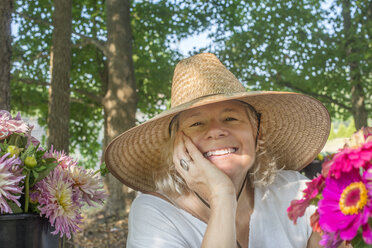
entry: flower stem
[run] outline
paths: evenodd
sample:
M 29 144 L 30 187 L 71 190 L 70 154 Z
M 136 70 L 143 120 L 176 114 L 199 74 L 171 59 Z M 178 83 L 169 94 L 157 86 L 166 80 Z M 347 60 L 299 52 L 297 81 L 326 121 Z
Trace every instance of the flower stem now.
M 24 212 L 26 213 L 28 212 L 29 204 L 29 182 L 30 172 L 32 172 L 28 170 L 26 175 L 25 182 L 25 205 Z

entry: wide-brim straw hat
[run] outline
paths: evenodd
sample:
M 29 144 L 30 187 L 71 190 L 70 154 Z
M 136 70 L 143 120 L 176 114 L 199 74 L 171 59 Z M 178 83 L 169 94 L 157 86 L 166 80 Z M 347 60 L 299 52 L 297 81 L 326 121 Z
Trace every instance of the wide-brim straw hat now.
M 308 96 L 291 92 L 248 92 L 233 74 L 224 66 L 214 54 L 206 53 L 196 55 L 180 61 L 175 68 L 172 84 L 171 97 L 171 108 L 143 123 L 126 131 L 113 140 L 108 146 L 105 152 L 105 160 L 107 167 L 112 174 L 124 184 L 136 190 L 147 192 L 155 191 L 153 176 L 154 172 L 161 170 L 164 165 L 161 161 L 162 145 L 170 139 L 169 126 L 172 118 L 182 111 L 208 104 L 235 99 L 246 102 L 254 107 L 261 116 L 261 125 L 265 130 L 263 134 L 266 141 L 266 149 L 268 153 L 275 157 L 279 166 L 289 170 L 300 170 L 310 163 L 322 149 L 327 139 L 330 129 L 330 119 L 328 111 L 318 100 Z

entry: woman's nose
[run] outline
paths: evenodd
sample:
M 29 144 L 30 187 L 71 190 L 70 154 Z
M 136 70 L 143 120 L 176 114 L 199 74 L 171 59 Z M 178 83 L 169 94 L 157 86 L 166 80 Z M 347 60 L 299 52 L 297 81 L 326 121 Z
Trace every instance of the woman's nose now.
M 208 131 L 207 129 L 206 137 L 209 139 L 216 139 L 218 138 L 227 136 L 228 132 L 225 128 L 224 129 L 223 123 L 221 123 L 217 121 L 211 121 L 208 126 Z

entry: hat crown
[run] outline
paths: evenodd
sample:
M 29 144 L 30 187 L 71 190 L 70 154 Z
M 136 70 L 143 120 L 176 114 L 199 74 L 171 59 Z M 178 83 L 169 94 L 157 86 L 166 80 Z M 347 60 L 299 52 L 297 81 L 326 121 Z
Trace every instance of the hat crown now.
M 172 108 L 187 102 L 210 95 L 223 94 L 227 94 L 227 95 L 240 92 L 245 92 L 245 88 L 239 81 L 219 60 L 214 54 L 208 53 L 202 53 L 204 54 L 199 54 L 180 61 L 177 65 L 175 69 L 172 83 L 171 100 L 171 106 Z

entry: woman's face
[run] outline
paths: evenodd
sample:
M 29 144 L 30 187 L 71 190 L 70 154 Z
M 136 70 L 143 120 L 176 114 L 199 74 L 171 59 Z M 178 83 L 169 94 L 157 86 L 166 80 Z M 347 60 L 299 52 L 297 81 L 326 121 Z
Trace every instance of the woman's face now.
M 179 130 L 189 137 L 204 156 L 233 180 L 234 184 L 242 181 L 246 174 L 253 164 L 255 157 L 255 140 L 252 131 L 252 127 L 248 116 L 246 107 L 242 103 L 235 101 L 228 101 L 207 105 L 186 111 L 180 114 L 179 123 Z

